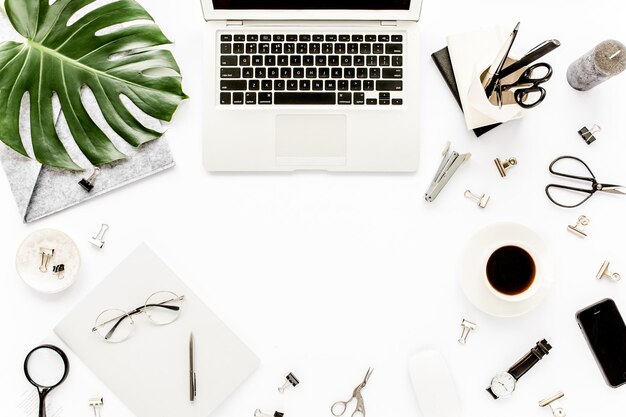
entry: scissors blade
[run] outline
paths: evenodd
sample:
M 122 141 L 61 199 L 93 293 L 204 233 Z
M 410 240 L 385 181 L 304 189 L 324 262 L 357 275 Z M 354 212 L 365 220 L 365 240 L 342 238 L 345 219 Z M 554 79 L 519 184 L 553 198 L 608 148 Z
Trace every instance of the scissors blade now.
M 373 372 L 373 368 L 369 368 L 365 376 L 362 385 L 361 383 L 361 388 L 365 387 L 367 385 L 369 378 L 370 380 L 371 375 Z
M 601 191 L 613 194 L 624 195 L 626 195 L 626 187 L 618 185 L 610 184 L 599 184 L 599 185 L 598 189 Z

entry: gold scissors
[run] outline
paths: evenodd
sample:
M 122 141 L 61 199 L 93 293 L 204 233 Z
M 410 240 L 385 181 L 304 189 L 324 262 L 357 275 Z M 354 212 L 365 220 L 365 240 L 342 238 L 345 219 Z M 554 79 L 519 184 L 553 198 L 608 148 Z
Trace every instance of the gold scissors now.
M 347 401 L 339 401 L 333 404 L 331 408 L 331 413 L 336 417 L 342 416 L 346 413 L 347 407 L 353 400 L 356 400 L 356 408 L 352 415 L 352 417 L 360 416 L 365 417 L 366 414 L 364 405 L 364 401 L 362 396 L 361 391 L 366 386 L 369 379 L 374 369 L 369 368 L 363 380 L 354 390 L 351 398 Z

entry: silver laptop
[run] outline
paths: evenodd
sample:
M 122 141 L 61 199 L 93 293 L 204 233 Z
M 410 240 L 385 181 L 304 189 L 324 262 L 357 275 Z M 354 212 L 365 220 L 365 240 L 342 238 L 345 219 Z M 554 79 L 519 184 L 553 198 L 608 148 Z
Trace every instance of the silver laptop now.
M 413 171 L 417 169 L 419 154 L 419 43 L 418 25 L 422 0 L 201 0 L 207 25 L 204 72 L 204 164 L 208 171 L 282 171 L 305 170 L 391 172 Z

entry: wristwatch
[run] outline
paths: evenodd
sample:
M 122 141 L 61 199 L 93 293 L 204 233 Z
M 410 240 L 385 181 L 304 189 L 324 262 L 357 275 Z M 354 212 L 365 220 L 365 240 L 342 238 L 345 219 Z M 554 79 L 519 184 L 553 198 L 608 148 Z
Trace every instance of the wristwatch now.
M 489 387 L 487 389 L 494 399 L 504 398 L 509 396 L 514 392 L 518 380 L 525 374 L 546 355 L 553 347 L 544 339 L 539 342 L 522 358 L 511 367 L 507 372 L 503 372 L 494 376 Z

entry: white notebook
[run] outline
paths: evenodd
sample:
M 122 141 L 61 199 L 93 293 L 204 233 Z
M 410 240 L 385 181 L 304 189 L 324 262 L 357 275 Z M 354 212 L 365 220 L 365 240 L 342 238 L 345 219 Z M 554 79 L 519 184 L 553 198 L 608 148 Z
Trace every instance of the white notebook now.
M 142 244 L 105 279 L 55 328 L 55 332 L 69 347 L 137 417 L 206 417 L 249 377 L 259 365 L 258 358 L 176 275 L 147 245 Z M 144 315 L 134 316 L 135 330 L 129 340 L 116 344 L 108 343 L 91 330 L 99 313 L 107 309 L 116 308 L 129 311 L 144 304 L 148 296 L 157 291 L 171 291 L 185 297 L 178 320 L 166 326 L 156 326 Z M 197 397 L 195 402 L 189 402 L 189 378 L 188 349 L 190 331 L 195 335 L 195 365 L 197 376 Z

